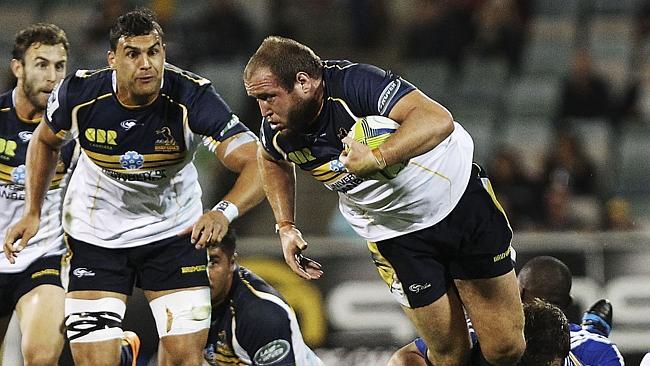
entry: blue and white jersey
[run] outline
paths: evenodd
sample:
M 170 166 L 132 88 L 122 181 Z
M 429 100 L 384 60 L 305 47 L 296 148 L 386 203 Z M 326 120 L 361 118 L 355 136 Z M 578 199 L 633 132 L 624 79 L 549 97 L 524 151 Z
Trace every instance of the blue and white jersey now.
M 625 364 L 622 356 L 617 347 L 612 341 L 605 337 L 598 334 L 592 333 L 584 329 L 579 325 L 573 324 L 569 324 L 571 339 L 571 352 L 581 361 L 583 365 L 600 366 L 621 366 Z
M 238 267 L 233 276 L 232 286 L 226 299 L 220 305 L 213 307 L 211 324 L 207 343 L 204 349 L 204 365 L 250 365 L 297 366 L 323 366 L 322 362 L 308 346 L 304 343 L 295 313 L 277 291 L 258 276 L 243 267 Z
M 160 93 L 150 105 L 135 107 L 124 105 L 118 100 L 115 70 L 105 69 L 92 71 L 80 70 L 68 77 L 55 89 L 49 100 L 45 120 L 56 135 L 66 140 L 78 139 L 82 154 L 71 178 L 63 209 L 63 226 L 66 233 L 81 241 L 108 248 L 122 248 L 140 246 L 176 235 L 180 230 L 193 224 L 202 214 L 201 189 L 197 180 L 197 171 L 192 162 L 197 148 L 202 142 L 213 151 L 220 142 L 239 133 L 250 133 L 217 93 L 208 80 L 166 63 Z
M 8 227 L 14 224 L 22 217 L 25 206 L 25 183 L 28 173 L 26 169 L 26 157 L 28 144 L 41 119 L 33 120 L 26 120 L 19 117 L 16 113 L 14 99 L 15 90 L 0 95 L 0 209 L 2 213 L 0 217 L 0 241 L 4 242 L 5 234 Z M 39 231 L 29 242 L 26 248 L 17 256 L 15 264 L 11 264 L 5 259 L 4 255 L 0 255 L 0 273 L 17 273 L 24 270 L 37 259 L 45 256 L 61 254 L 65 251 L 61 221 L 62 188 L 73 160 L 74 144 L 68 144 L 62 149 L 53 180 L 45 197 L 42 209 Z M 0 247 L 0 253 L 5 251 Z
M 331 60 L 324 62 L 324 104 L 311 130 L 298 134 L 287 131 L 274 131 L 264 118 L 260 136 L 265 149 L 274 159 L 291 161 L 301 169 L 310 172 L 313 177 L 338 194 L 340 211 L 355 231 L 365 239 L 374 242 L 391 238 L 432 226 L 448 215 L 459 201 L 468 183 L 472 165 L 473 141 L 460 124 L 456 123 L 453 133 L 431 151 L 411 159 L 405 169 L 400 172 L 396 178 L 388 180 L 363 179 L 345 171 L 338 158 L 344 147 L 342 141 L 358 118 L 373 115 L 387 116 L 398 101 L 407 94 L 415 90 L 413 85 L 393 73 L 370 65 Z

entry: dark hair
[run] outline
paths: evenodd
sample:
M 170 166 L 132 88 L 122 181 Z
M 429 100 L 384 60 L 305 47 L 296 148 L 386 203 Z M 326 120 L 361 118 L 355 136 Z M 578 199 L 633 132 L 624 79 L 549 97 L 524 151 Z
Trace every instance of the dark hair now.
M 538 256 L 528 261 L 520 271 L 519 276 L 520 287 L 531 297 L 538 297 L 559 307 L 565 312 L 571 301 L 570 293 L 572 285 L 572 274 L 569 268 L 563 262 L 556 258 L 551 256 Z
M 278 80 L 281 86 L 288 91 L 292 90 L 295 82 L 295 77 L 298 72 L 306 72 L 310 77 L 318 79 L 322 77 L 323 64 L 320 58 L 308 47 L 292 39 L 276 36 L 268 36 L 262 43 L 255 53 L 249 60 L 244 71 L 244 80 L 248 80 L 255 71 L 261 68 L 268 67 L 272 73 Z
M 234 255 L 236 251 L 236 231 L 234 228 L 230 227 L 228 231 L 221 241 L 221 242 L 210 245 L 210 248 L 221 248 L 230 258 Z
M 110 30 L 109 39 L 111 51 L 115 51 L 120 37 L 124 36 L 128 37 L 146 35 L 150 34 L 155 31 L 159 34 L 161 38 L 164 36 L 162 28 L 157 21 L 155 13 L 149 9 L 145 8 L 138 8 L 118 17 L 116 22 Z
M 524 332 L 526 343 L 526 349 L 518 364 L 521 366 L 541 366 L 548 365 L 553 361 L 557 359 L 563 359 L 567 357 L 570 351 L 570 335 L 568 322 L 566 317 L 562 311 L 557 307 L 539 299 L 537 299 L 530 303 L 524 304 L 524 309 L 525 323 Z
M 65 32 L 60 28 L 57 25 L 45 23 L 36 23 L 21 30 L 16 34 L 12 56 L 14 59 L 22 61 L 25 53 L 30 46 L 37 43 L 48 45 L 53 45 L 62 44 L 67 53 L 69 45 Z

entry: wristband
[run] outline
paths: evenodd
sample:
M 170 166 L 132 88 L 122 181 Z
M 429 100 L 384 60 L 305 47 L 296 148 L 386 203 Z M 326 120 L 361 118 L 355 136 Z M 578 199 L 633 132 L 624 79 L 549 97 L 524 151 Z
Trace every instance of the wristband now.
M 237 206 L 231 202 L 224 200 L 222 200 L 213 207 L 211 211 L 217 211 L 222 213 L 227 219 L 230 224 L 235 218 L 237 218 L 239 214 Z
M 293 221 L 289 220 L 280 220 L 279 222 L 275 224 L 275 232 L 278 233 L 280 232 L 280 229 L 286 226 L 295 226 L 295 224 Z
M 371 151 L 380 170 L 386 168 L 387 164 L 379 148 L 375 148 L 371 150 Z

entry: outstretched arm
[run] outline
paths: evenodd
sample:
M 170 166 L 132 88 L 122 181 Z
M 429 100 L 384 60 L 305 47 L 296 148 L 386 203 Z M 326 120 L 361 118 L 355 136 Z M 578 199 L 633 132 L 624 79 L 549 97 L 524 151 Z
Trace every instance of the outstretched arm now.
M 55 173 L 57 161 L 64 141 L 55 135 L 49 126 L 41 122 L 34 132 L 28 147 L 26 163 L 27 178 L 26 183 L 26 199 L 23 217 L 8 229 L 5 237 L 4 252 L 9 262 L 13 264 L 18 253 L 26 246 L 28 241 L 37 233 L 40 222 L 41 210 L 44 199 Z M 22 239 L 18 245 L 14 245 L 18 239 Z
M 240 133 L 227 139 L 216 148 L 216 157 L 230 170 L 239 174 L 233 186 L 220 203 L 214 209 L 203 214 L 193 226 L 185 230 L 182 234 L 192 233 L 191 239 L 198 250 L 212 243 L 220 242 L 227 232 L 230 222 L 240 215 L 244 214 L 263 200 L 264 195 L 259 172 L 257 168 L 256 154 L 258 142 L 256 138 L 246 133 Z
M 323 274 L 320 264 L 306 257 L 302 256 L 302 252 L 307 249 L 308 244 L 302 237 L 301 233 L 295 226 L 295 172 L 293 164 L 283 161 L 276 161 L 263 150 L 261 146 L 258 150 L 258 164 L 267 198 L 272 208 L 276 221 L 276 228 L 280 237 L 285 261 L 294 272 L 305 279 L 319 279 Z

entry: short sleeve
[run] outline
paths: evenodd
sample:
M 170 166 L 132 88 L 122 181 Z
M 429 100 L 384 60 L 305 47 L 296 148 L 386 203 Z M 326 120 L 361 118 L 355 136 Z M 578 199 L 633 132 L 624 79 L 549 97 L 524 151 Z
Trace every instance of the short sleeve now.
M 74 139 L 79 132 L 72 128 L 71 114 L 68 105 L 68 89 L 72 79 L 73 75 L 71 75 L 55 86 L 49 97 L 44 118 L 45 122 L 58 137 L 68 141 Z
M 222 98 L 217 93 L 212 85 L 208 84 L 201 87 L 196 98 L 190 107 L 189 116 L 189 128 L 195 133 L 204 136 L 204 144 L 212 150 L 221 142 L 232 136 L 249 130 L 232 111 Z
M 413 85 L 390 71 L 381 69 L 372 65 L 364 64 L 358 64 L 349 68 L 343 80 L 343 91 L 345 94 L 345 100 L 352 101 L 357 107 L 352 110 L 361 116 L 376 115 L 387 116 L 398 101 L 405 95 L 415 89 Z
M 276 160 L 284 160 L 284 154 L 278 149 L 277 142 L 273 140 L 275 140 L 277 136 L 278 132 L 272 130 L 270 124 L 263 120 L 260 131 L 260 138 L 262 146 L 267 153 Z

